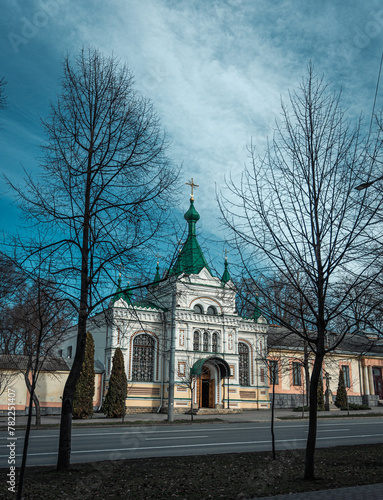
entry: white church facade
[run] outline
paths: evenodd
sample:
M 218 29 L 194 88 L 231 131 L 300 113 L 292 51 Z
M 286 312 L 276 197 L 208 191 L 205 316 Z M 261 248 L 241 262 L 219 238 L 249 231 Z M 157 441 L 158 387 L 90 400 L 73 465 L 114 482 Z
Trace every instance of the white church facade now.
M 268 409 L 270 404 L 266 362 L 267 324 L 257 309 L 251 318 L 244 318 L 236 313 L 236 294 L 234 285 L 230 278 L 227 261 L 221 278 L 213 275 L 197 240 L 195 226 L 200 217 L 194 206 L 194 200 L 192 195 L 189 209 L 184 216 L 188 225 L 188 236 L 173 266 L 161 279 L 157 263 L 157 273 L 144 301 L 135 301 L 131 290 L 122 290 L 120 278 L 118 288 L 105 313 L 97 315 L 88 322 L 88 330 L 92 333 L 95 343 L 95 360 L 99 360 L 105 366 L 104 395 L 108 385 L 114 352 L 118 346 L 123 354 L 128 381 L 127 412 L 167 411 L 168 401 L 170 356 L 174 352 L 174 412 L 185 412 L 191 408 L 191 383 L 193 388 L 193 407 L 217 409 Z M 73 356 L 76 344 L 76 331 L 73 327 L 62 347 L 63 357 Z

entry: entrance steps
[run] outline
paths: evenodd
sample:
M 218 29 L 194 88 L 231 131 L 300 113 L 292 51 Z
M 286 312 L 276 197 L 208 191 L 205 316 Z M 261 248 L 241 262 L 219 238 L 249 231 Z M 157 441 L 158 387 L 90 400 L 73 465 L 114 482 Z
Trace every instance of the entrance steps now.
M 243 409 L 225 408 L 226 409 L 220 408 L 195 408 L 197 409 L 193 409 L 193 414 L 196 415 L 213 415 L 230 414 L 243 413 Z M 184 413 L 189 414 L 190 414 L 190 410 Z

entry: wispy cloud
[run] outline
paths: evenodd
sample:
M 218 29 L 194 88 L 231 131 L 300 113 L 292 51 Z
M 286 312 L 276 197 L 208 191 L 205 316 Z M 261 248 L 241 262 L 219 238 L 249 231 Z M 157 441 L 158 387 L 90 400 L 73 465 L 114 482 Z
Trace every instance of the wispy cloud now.
M 262 149 L 280 112 L 280 98 L 298 85 L 309 61 L 337 87 L 343 87 L 345 102 L 352 113 L 370 113 L 377 76 L 383 33 L 383 11 L 379 1 L 332 2 L 324 0 L 316 2 L 278 0 L 274 2 L 246 0 L 207 1 L 199 0 L 145 0 L 140 2 L 125 0 L 71 2 L 67 0 L 40 0 L 22 7 L 22 2 L 9 6 L 1 22 L 6 26 L 4 33 L 22 33 L 22 17 L 33 23 L 37 12 L 46 10 L 50 1 L 58 7 L 15 54 L 6 36 L 1 42 L 3 68 L 9 67 L 10 97 L 19 112 L 13 115 L 8 110 L 7 123 L 17 136 L 12 141 L 15 162 L 21 148 L 16 146 L 37 135 L 37 121 L 29 120 L 20 125 L 23 116 L 46 115 L 49 101 L 59 90 L 60 61 L 66 53 L 75 53 L 84 45 L 95 45 L 108 54 L 112 53 L 128 64 L 136 75 L 137 87 L 153 100 L 172 143 L 172 154 L 178 163 L 184 162 L 184 178 L 194 177 L 200 185 L 197 197 L 199 211 L 207 215 L 200 220 L 203 227 L 216 235 L 218 213 L 213 186 L 223 186 L 225 174 L 238 176 L 247 157 L 246 145 L 252 139 Z M 7 145 L 7 163 L 11 161 L 12 153 Z M 185 206 L 188 200 L 185 187 Z

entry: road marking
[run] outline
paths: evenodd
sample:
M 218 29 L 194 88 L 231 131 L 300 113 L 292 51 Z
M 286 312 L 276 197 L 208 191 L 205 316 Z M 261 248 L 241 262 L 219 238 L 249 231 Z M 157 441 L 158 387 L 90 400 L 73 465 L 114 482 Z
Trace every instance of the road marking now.
M 202 435 L 200 436 L 184 436 L 168 437 L 170 436 L 165 437 L 155 438 L 151 438 L 149 437 L 145 438 L 145 441 L 161 440 L 178 439 L 188 439 L 203 438 L 207 438 L 210 436 L 206 435 Z
M 238 442 L 216 443 L 207 443 L 180 445 L 158 446 L 140 446 L 132 448 L 119 448 L 107 449 L 93 450 L 71 451 L 71 454 L 108 453 L 106 452 L 126 451 L 124 452 L 131 451 L 143 450 L 141 451 L 150 450 L 170 449 L 181 448 L 190 448 L 214 446 L 252 445 L 261 444 L 270 444 L 272 440 L 266 440 L 264 441 L 250 441 Z M 333 437 L 330 439 L 351 439 L 377 437 L 383 437 L 383 434 L 363 434 L 365 435 L 349 436 L 343 436 Z M 306 438 L 292 438 L 294 439 L 276 440 L 276 444 L 281 443 L 295 443 L 299 441 L 306 441 Z M 57 455 L 57 451 L 53 452 L 35 453 L 28 453 L 28 456 L 38 456 Z M 320 440 L 325 440 L 330 438 L 323 437 L 316 439 Z M 7 455 L 0 455 L 0 459 L 7 458 Z M 16 454 L 16 457 L 21 457 L 23 454 Z

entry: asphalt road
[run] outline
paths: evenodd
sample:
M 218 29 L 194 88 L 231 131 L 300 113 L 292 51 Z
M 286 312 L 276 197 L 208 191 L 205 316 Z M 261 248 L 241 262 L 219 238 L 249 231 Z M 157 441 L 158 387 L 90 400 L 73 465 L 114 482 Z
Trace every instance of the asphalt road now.
M 218 423 L 216 424 L 204 424 L 163 426 L 119 427 L 115 426 L 86 428 L 73 428 L 71 463 L 82 462 L 163 456 L 176 456 L 197 455 L 236 452 L 262 451 L 271 449 L 270 425 L 266 423 Z M 318 424 L 317 447 L 323 447 L 376 443 L 383 443 L 383 420 L 378 418 L 361 419 L 335 420 L 320 420 Z M 57 458 L 59 429 L 47 429 L 31 431 L 27 465 L 55 465 Z M 276 449 L 291 449 L 304 448 L 306 444 L 308 421 L 275 422 Z M 8 461 L 14 442 L 16 466 L 20 466 L 25 432 L 17 429 L 15 438 L 10 438 L 6 432 L 0 432 L 0 468 L 9 468 Z

